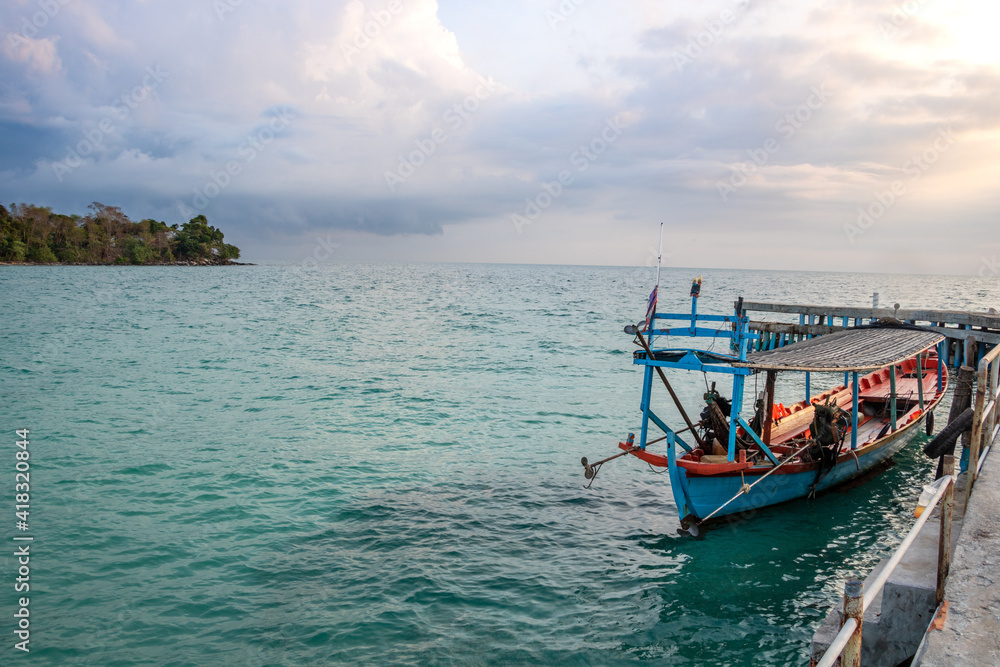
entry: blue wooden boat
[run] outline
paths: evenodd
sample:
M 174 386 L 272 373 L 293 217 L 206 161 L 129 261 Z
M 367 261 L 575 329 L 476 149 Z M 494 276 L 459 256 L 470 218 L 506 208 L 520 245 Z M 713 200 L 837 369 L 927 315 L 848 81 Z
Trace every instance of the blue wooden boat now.
M 936 332 L 893 321 L 871 324 L 803 340 L 770 350 L 752 350 L 760 336 L 752 332 L 740 298 L 732 315 L 699 314 L 700 278 L 692 285 L 690 313 L 656 313 L 656 288 L 651 296 L 646 321 L 625 328 L 639 347 L 633 354 L 633 363 L 643 368 L 641 433 L 636 444 L 634 433 L 618 445 L 623 452 L 592 465 L 583 459 L 586 476 L 592 480 L 603 463 L 619 456 L 633 456 L 653 466 L 666 469 L 683 528 L 695 531 L 704 522 L 814 495 L 859 477 L 883 464 L 899 451 L 928 418 L 947 390 L 948 376 L 937 347 L 945 338 Z M 718 378 L 704 395 L 705 402 L 698 421 L 692 420 L 671 386 L 667 374 L 702 373 Z M 790 407 L 775 402 L 778 374 L 806 373 L 806 398 Z M 664 385 L 683 424 L 676 428 L 653 410 L 654 388 Z M 727 354 L 695 347 L 665 346 L 670 338 L 728 339 Z M 811 373 L 843 373 L 844 382 L 810 397 Z M 765 389 L 748 410 L 744 406 L 744 388 L 749 377 L 766 373 Z M 732 385 L 728 398 L 715 388 L 719 383 Z

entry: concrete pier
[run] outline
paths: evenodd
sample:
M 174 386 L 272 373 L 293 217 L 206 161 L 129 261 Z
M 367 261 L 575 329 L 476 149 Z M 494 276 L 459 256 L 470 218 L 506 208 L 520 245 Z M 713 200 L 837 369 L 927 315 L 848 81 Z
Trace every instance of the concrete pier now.
M 894 667 L 910 659 L 917 651 L 934 616 L 936 605 L 937 566 L 940 530 L 940 506 L 932 515 L 887 581 L 880 595 L 876 597 L 864 614 L 861 664 L 867 667 L 874 666 Z M 842 611 L 834 608 L 814 634 L 810 654 L 811 664 L 816 664 L 835 638 L 842 624 Z M 956 501 L 952 529 L 954 556 L 956 539 L 963 527 L 962 503 Z M 883 559 L 865 579 L 865 591 L 876 578 L 889 559 Z M 964 476 L 961 476 L 955 497 L 962 498 L 964 494 Z
M 955 496 L 951 568 L 945 592 L 948 608 L 941 621 L 935 624 L 935 599 L 939 530 L 939 521 L 932 516 L 887 582 L 881 594 L 865 612 L 861 665 L 873 667 L 895 667 L 913 656 L 912 667 L 976 667 L 1000 665 L 1000 510 L 1000 454 L 991 451 L 984 464 L 968 507 L 964 507 L 966 475 L 960 476 Z M 833 609 L 814 635 L 810 655 L 812 664 L 819 660 L 838 632 L 842 623 L 841 610 Z M 886 561 L 882 561 L 866 579 L 866 585 L 877 577 Z M 1000 436 L 992 445 L 1000 447 Z
M 991 451 L 985 462 L 966 513 L 963 529 L 954 552 L 945 598 L 949 605 L 941 630 L 930 629 L 912 664 L 924 667 L 940 667 L 1000 665 L 1000 510 L 1000 453 Z M 1000 445 L 999 437 L 993 447 Z
M 912 531 L 890 561 L 899 563 L 886 578 L 878 577 L 879 567 L 866 581 L 874 584 L 862 626 L 854 632 L 863 638 L 861 664 L 894 667 L 901 665 L 951 666 L 956 665 L 1000 665 L 1000 511 L 1000 454 L 988 453 L 977 479 L 980 451 L 1000 444 L 1000 438 L 991 437 L 1000 431 L 1000 343 L 1000 331 L 988 324 L 974 331 L 976 314 L 965 313 L 958 330 L 968 335 L 963 344 L 961 337 L 950 338 L 944 323 L 937 323 L 949 340 L 939 348 L 939 362 L 947 362 L 952 346 L 956 361 L 977 362 L 973 416 L 968 441 L 970 459 L 967 473 L 957 480 L 951 541 L 939 540 L 937 522 L 931 521 Z M 824 656 L 842 624 L 840 613 L 834 609 L 814 635 L 811 651 L 811 664 L 829 664 L 835 655 Z M 747 304 L 747 309 L 769 310 L 773 312 L 800 312 L 800 326 L 805 324 L 805 307 L 768 304 Z M 921 313 L 898 311 L 897 320 L 928 319 L 929 312 Z M 767 345 L 781 345 L 789 332 L 770 331 Z M 846 328 L 849 318 L 859 316 L 845 311 L 836 313 Z M 990 338 L 994 347 L 987 353 L 981 343 Z M 945 314 L 936 312 L 930 318 L 932 324 Z M 947 507 L 950 490 L 941 490 Z M 815 313 L 809 312 L 809 326 L 814 326 Z M 772 324 L 762 323 L 765 334 Z M 837 641 L 837 649 L 842 651 L 843 641 Z M 807 335 L 824 335 L 821 330 Z

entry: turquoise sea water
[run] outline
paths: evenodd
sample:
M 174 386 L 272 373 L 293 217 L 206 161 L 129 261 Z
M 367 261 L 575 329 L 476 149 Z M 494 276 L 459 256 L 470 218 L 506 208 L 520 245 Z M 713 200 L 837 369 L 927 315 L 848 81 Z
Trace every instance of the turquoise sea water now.
M 897 465 L 865 486 L 762 512 L 751 521 L 722 525 L 699 540 L 680 537 L 667 480 L 636 460 L 614 461 L 586 491 L 579 458 L 600 459 L 639 424 L 639 370 L 631 364 L 632 341 L 620 329 L 642 317 L 652 269 L 487 265 L 337 265 L 300 272 L 289 266 L 199 268 L 147 267 L 0 267 L 0 392 L 0 498 L 8 508 L 0 533 L 6 545 L 0 557 L 1 662 L 28 665 L 568 664 L 802 665 L 811 634 L 850 577 L 864 575 L 906 533 L 920 486 L 933 472 L 916 443 L 897 457 Z M 997 279 L 706 270 L 701 310 L 728 313 L 735 298 L 868 305 L 875 290 L 884 304 L 981 309 L 1000 304 Z M 14 428 L 31 429 L 31 654 L 14 655 Z M 661 302 L 685 309 L 692 270 L 664 269 Z M 684 400 L 695 407 L 705 385 L 694 374 L 677 382 Z M 799 401 L 794 383 L 784 389 Z

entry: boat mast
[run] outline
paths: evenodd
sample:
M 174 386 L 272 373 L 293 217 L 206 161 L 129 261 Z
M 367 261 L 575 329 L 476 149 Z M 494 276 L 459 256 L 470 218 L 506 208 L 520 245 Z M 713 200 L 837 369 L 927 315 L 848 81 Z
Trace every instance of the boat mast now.
M 653 374 L 653 366 L 645 365 L 644 374 L 641 408 L 643 412 L 643 419 L 641 428 L 639 446 L 643 450 L 647 445 L 648 426 Z M 652 313 L 648 313 L 651 317 L 648 327 L 647 340 L 644 346 L 648 351 L 649 360 L 653 360 L 653 355 L 651 349 L 653 342 L 653 333 L 655 326 L 655 304 Z M 657 264 L 656 284 L 653 293 L 658 301 L 658 292 L 662 251 L 662 238 L 663 222 L 660 226 L 659 245 Z M 672 439 L 668 438 L 668 447 L 672 448 L 674 444 Z M 668 435 L 670 435 L 669 429 L 667 429 Z M 641 340 L 641 332 L 639 335 Z
M 656 286 L 658 288 L 660 281 L 660 270 L 662 254 L 662 239 L 663 225 L 662 221 L 660 225 L 659 236 L 659 245 L 657 263 Z
M 662 253 L 662 242 L 663 224 L 661 221 L 659 233 L 659 246 L 657 260 L 657 264 L 656 281 L 654 291 L 658 303 L 658 289 L 660 282 L 660 272 Z M 654 308 L 654 319 L 649 322 L 648 340 L 649 346 L 652 346 L 653 340 L 653 333 L 655 321 L 655 305 Z

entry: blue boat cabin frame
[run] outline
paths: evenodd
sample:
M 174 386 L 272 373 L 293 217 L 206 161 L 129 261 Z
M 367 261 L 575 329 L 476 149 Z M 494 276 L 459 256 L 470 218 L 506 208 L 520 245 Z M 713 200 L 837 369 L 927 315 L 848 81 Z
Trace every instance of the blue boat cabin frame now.
M 676 444 L 690 453 L 694 448 L 686 442 L 658 416 L 651 410 L 651 398 L 654 372 L 657 367 L 731 375 L 733 380 L 727 449 L 727 462 L 735 463 L 737 431 L 740 427 L 752 438 L 772 464 L 777 465 L 778 459 L 741 416 L 746 379 L 757 372 L 754 368 L 728 365 L 734 362 L 746 362 L 751 343 L 762 336 L 749 330 L 749 317 L 742 313 L 738 302 L 732 316 L 702 315 L 697 311 L 698 295 L 692 295 L 691 313 L 654 313 L 647 340 L 652 356 L 641 351 L 635 354 L 633 364 L 644 366 L 644 374 L 641 404 L 642 422 L 639 444 L 640 449 L 646 449 L 650 420 L 666 434 L 669 460 L 674 461 Z M 660 336 L 672 336 L 696 338 L 729 338 L 732 355 L 713 353 L 711 358 L 719 361 L 706 361 L 697 355 L 706 351 L 700 348 L 654 348 L 654 340 Z M 859 371 L 846 371 L 845 384 L 850 383 L 852 389 L 851 450 L 858 448 L 857 436 L 859 413 Z M 805 371 L 806 401 L 810 400 L 810 373 Z M 729 324 L 729 327 L 712 328 L 698 325 L 702 323 Z M 940 351 L 937 356 L 939 368 L 938 381 L 940 390 L 942 358 Z M 683 324 L 656 328 L 657 321 Z M 661 353 L 669 353 L 673 360 L 658 357 Z M 924 396 L 921 388 L 920 407 L 923 411 Z M 896 369 L 893 365 L 891 377 L 894 385 Z M 895 413 L 893 408 L 893 430 L 896 430 Z M 918 363 L 922 366 L 922 355 L 918 355 Z
M 736 355 L 712 355 L 727 358 L 734 362 L 746 362 L 750 342 L 761 337 L 749 331 L 749 317 L 738 311 L 731 316 L 697 314 L 697 296 L 692 296 L 691 313 L 654 313 L 648 336 L 648 343 L 653 355 L 637 354 L 634 363 L 645 367 L 641 405 L 643 416 L 639 444 L 640 449 L 646 448 L 650 420 L 666 434 L 668 443 L 668 456 L 674 458 L 674 442 L 690 453 L 694 449 L 652 411 L 650 404 L 655 367 L 673 368 L 686 370 L 727 374 L 733 376 L 732 405 L 729 418 L 728 462 L 734 462 L 736 454 L 736 440 L 737 430 L 740 426 L 756 441 L 765 455 L 776 465 L 778 461 L 766 444 L 761 441 L 740 415 L 744 394 L 745 379 L 756 371 L 749 368 L 731 366 L 725 363 L 707 363 L 697 356 L 702 350 L 698 348 L 666 349 L 653 349 L 653 342 L 657 336 L 682 336 L 696 338 L 730 338 L 730 348 Z M 675 361 L 655 359 L 658 352 L 685 353 Z M 688 326 L 673 326 L 657 329 L 655 325 L 657 320 L 669 322 L 685 322 Z M 723 327 L 717 329 L 699 326 L 699 323 L 730 324 L 729 330 Z
M 749 330 L 749 318 L 741 310 L 742 300 L 737 303 L 732 316 L 708 315 L 697 314 L 698 295 L 692 291 L 690 313 L 654 313 L 647 340 L 651 355 L 641 351 L 635 354 L 633 364 L 645 366 L 641 401 L 642 421 L 639 448 L 645 450 L 648 440 L 648 429 L 650 420 L 665 433 L 668 445 L 668 456 L 672 468 L 677 444 L 689 453 L 694 449 L 652 411 L 650 403 L 654 372 L 657 367 L 733 375 L 732 401 L 729 418 L 729 436 L 727 446 L 727 462 L 735 462 L 737 430 L 741 428 L 753 439 L 773 465 L 779 462 L 772 452 L 741 416 L 746 378 L 758 372 L 753 368 L 728 365 L 734 362 L 746 362 L 751 342 L 762 338 Z M 697 355 L 706 351 L 699 348 L 653 348 L 657 336 L 674 336 L 696 338 L 729 338 L 732 355 L 713 353 L 711 357 L 720 361 L 707 363 Z M 851 450 L 857 449 L 859 409 L 859 372 L 845 371 L 845 386 L 849 381 L 852 388 Z M 938 351 L 938 391 L 942 388 L 945 341 L 941 341 Z M 892 431 L 896 430 L 896 394 L 895 390 L 896 366 L 892 366 Z M 656 328 L 657 320 L 671 323 L 682 322 L 687 326 L 671 326 Z M 806 401 L 810 400 L 810 373 L 805 371 Z M 715 329 L 698 325 L 700 323 L 729 324 L 729 328 L 722 327 Z M 919 385 L 920 393 L 919 400 L 920 410 L 924 409 L 923 387 Z M 670 353 L 674 360 L 657 358 L 658 353 Z M 917 356 L 918 366 L 923 368 L 923 353 Z M 776 346 L 782 346 L 780 341 L 775 341 Z

